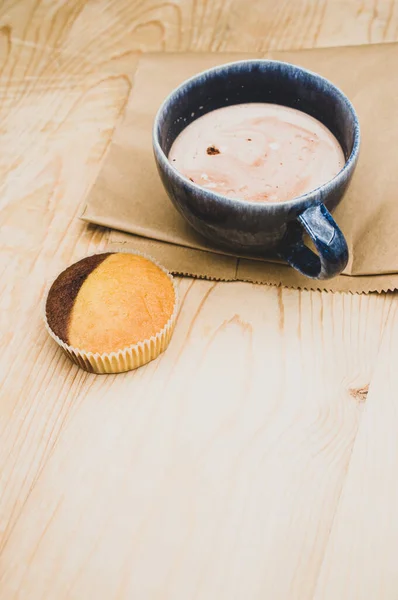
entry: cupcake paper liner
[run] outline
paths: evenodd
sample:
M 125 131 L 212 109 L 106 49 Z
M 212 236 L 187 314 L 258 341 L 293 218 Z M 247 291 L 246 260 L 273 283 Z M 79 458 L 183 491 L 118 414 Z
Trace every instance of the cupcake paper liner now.
M 59 338 L 52 330 L 48 323 L 46 311 L 47 298 L 52 285 L 60 274 L 53 278 L 47 287 L 44 298 L 43 315 L 45 326 L 49 334 L 57 343 L 72 361 L 88 372 L 100 374 L 115 374 L 135 369 L 155 359 L 165 351 L 170 342 L 175 325 L 178 306 L 178 293 L 175 281 L 169 272 L 151 256 L 137 251 L 122 249 L 112 250 L 112 253 L 126 253 L 140 256 L 149 260 L 159 267 L 167 276 L 173 284 L 175 299 L 173 313 L 164 327 L 155 335 L 150 338 L 119 350 L 108 353 L 95 353 L 71 346 Z M 104 250 L 103 252 L 94 252 L 83 258 L 108 252 Z

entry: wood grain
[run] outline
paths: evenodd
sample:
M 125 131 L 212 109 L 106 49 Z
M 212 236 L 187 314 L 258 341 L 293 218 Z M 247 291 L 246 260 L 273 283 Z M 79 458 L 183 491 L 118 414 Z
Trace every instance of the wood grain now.
M 334 520 L 329 542 L 317 585 L 316 599 L 328 600 L 336 597 L 359 598 L 380 598 L 391 600 L 397 598 L 398 576 L 395 557 L 398 551 L 398 523 L 396 512 L 398 489 L 396 473 L 398 452 L 397 423 L 398 418 L 396 403 L 398 383 L 398 375 L 390 358 L 397 352 L 398 334 L 398 310 L 395 302 L 390 313 L 378 358 L 376 370 L 372 379 L 360 429 L 356 438 L 345 484 Z
M 259 286 L 180 280 L 182 303 L 176 334 L 166 355 L 137 372 L 111 377 L 92 377 L 71 364 L 45 335 L 39 312 L 47 280 L 77 257 L 106 246 L 108 231 L 78 221 L 82 198 L 94 180 L 131 87 L 137 51 L 261 50 L 390 41 L 398 39 L 398 3 L 384 0 L 342 2 L 338 0 L 250 1 L 220 0 L 139 1 L 5 0 L 0 7 L 0 239 L 0 599 L 15 599 L 211 599 L 236 598 L 385 600 L 395 597 L 396 577 L 393 566 L 397 527 L 394 480 L 394 358 L 396 354 L 396 300 L 393 295 L 352 296 L 303 292 Z
M 49 339 L 44 339 L 33 387 L 13 409 L 13 421 L 20 423 L 19 431 L 8 422 L 2 457 L 5 496 L 1 513 L 8 515 L 2 543 L 0 597 L 19 597 L 94 598 L 142 597 L 183 598 L 236 597 L 311 598 L 366 402 L 356 394 L 371 381 L 381 331 L 391 305 L 390 296 L 325 295 L 241 284 L 220 284 L 182 281 L 183 304 L 172 346 L 160 360 L 135 373 L 106 378 L 91 376 L 70 365 Z M 368 309 L 360 310 L 365 299 Z

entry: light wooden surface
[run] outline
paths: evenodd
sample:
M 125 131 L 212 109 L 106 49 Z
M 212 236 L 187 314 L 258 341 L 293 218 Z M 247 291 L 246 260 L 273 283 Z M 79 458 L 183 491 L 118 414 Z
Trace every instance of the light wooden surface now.
M 398 41 L 398 2 L 379 0 L 177 0 L 3 1 L 0 7 L 0 183 L 0 329 L 0 600 L 108 600 L 125 599 L 150 600 L 396 600 L 398 596 L 398 440 L 397 393 L 398 324 L 397 301 L 393 294 L 362 296 L 304 292 L 261 286 L 180 280 L 182 304 L 176 332 L 167 354 L 135 373 L 105 377 L 89 375 L 70 363 L 46 335 L 39 314 L 46 280 L 79 256 L 106 247 L 108 231 L 84 225 L 78 218 L 82 199 L 94 178 L 130 89 L 136 50 L 244 51 Z

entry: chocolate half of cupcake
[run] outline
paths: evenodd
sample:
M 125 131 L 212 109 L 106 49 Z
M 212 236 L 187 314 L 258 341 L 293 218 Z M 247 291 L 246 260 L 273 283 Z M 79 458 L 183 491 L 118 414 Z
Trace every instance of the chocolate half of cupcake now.
M 161 267 L 148 258 L 134 253 L 114 252 L 91 255 L 79 261 L 62 272 L 52 284 L 46 300 L 45 312 L 47 328 L 52 336 L 75 362 L 89 371 L 100 373 L 115 373 L 135 368 L 155 358 L 167 347 L 174 327 L 176 307 L 176 291 L 172 277 Z

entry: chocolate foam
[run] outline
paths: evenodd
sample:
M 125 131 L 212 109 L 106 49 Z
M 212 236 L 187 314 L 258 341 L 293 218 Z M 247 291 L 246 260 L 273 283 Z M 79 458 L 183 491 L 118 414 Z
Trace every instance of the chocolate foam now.
M 249 103 L 224 107 L 201 116 L 180 133 L 170 150 L 169 159 L 175 168 L 190 180 L 204 188 L 234 199 L 258 202 L 284 202 L 306 193 L 322 185 L 334 177 L 344 166 L 345 158 L 339 143 L 330 131 L 320 122 L 302 111 L 279 105 L 263 103 Z

